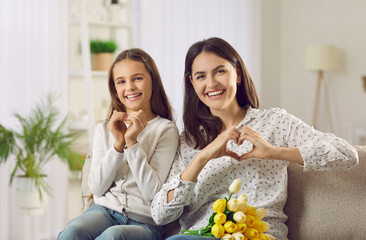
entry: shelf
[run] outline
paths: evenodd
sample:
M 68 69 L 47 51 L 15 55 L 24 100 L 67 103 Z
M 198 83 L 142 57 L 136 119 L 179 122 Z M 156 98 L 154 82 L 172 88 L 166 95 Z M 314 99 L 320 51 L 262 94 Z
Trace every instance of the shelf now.
M 90 21 L 87 23 L 91 26 L 105 27 L 120 28 L 130 28 L 131 26 L 130 24 L 124 23 L 116 23 L 110 22 L 94 21 Z
M 83 70 L 79 69 L 81 70 L 75 69 L 73 69 L 69 71 L 69 76 L 72 77 L 83 77 L 84 75 Z M 92 71 L 91 74 L 94 77 L 101 77 L 105 78 L 108 77 L 108 72 L 106 71 Z
M 132 27 L 131 24 L 125 23 L 118 23 L 103 21 L 99 21 L 91 20 L 93 21 L 88 21 L 87 23 L 89 26 L 102 27 L 122 28 L 130 28 Z M 81 23 L 81 20 L 78 18 L 70 18 L 69 21 L 70 24 L 77 25 Z
M 69 44 L 70 62 L 69 66 L 68 77 L 70 88 L 69 105 L 74 117 L 69 123 L 67 127 L 70 132 L 80 131 L 83 138 L 79 140 L 78 149 L 83 149 L 83 152 L 90 152 L 93 141 L 93 128 L 98 116 L 104 116 L 101 112 L 105 105 L 102 101 L 109 98 L 109 93 L 107 83 L 108 79 L 108 71 L 92 71 L 92 57 L 90 51 L 90 39 L 110 39 L 124 44 L 122 48 L 130 48 L 134 47 L 133 19 L 132 12 L 131 0 L 119 0 L 119 8 L 114 7 L 103 0 L 92 1 L 88 0 L 69 0 L 68 24 L 69 26 Z

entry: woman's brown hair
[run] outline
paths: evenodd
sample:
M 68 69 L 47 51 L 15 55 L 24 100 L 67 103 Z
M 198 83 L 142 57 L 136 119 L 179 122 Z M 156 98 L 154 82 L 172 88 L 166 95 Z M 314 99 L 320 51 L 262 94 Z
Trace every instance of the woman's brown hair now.
M 139 62 L 143 63 L 145 67 L 150 74 L 152 79 L 152 93 L 150 101 L 151 107 L 153 113 L 169 120 L 173 120 L 172 113 L 172 109 L 162 84 L 161 78 L 158 70 L 154 61 L 149 54 L 142 50 L 137 48 L 132 48 L 134 49 L 129 49 L 122 52 L 118 55 L 112 64 L 109 70 L 108 84 L 111 97 L 111 104 L 109 110 L 108 119 L 110 119 L 114 110 L 125 112 L 126 109 L 123 103 L 119 100 L 115 85 L 113 73 L 114 66 L 119 62 L 128 59 Z
M 186 55 L 184 76 L 185 88 L 183 114 L 184 128 L 187 140 L 190 144 L 194 144 L 194 148 L 198 149 L 202 149 L 215 139 L 219 135 L 222 130 L 223 124 L 220 118 L 212 115 L 209 108 L 199 99 L 191 83 L 190 79 L 192 72 L 192 64 L 196 57 L 202 52 L 210 52 L 215 54 L 220 57 L 225 59 L 233 65 L 241 79 L 237 87 L 236 98 L 239 105 L 243 108 L 250 106 L 253 108 L 259 108 L 259 102 L 255 87 L 242 59 L 235 49 L 228 43 L 222 39 L 214 37 L 196 43 L 191 46 Z

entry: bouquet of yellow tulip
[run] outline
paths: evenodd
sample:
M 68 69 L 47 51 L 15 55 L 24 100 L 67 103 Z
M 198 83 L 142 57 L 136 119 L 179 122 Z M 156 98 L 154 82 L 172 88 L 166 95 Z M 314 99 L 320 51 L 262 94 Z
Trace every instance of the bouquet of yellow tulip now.
M 182 230 L 184 234 L 204 236 L 212 236 L 218 238 L 229 240 L 272 240 L 276 239 L 272 235 L 265 233 L 269 228 L 269 223 L 264 222 L 262 220 L 266 213 L 265 208 L 260 208 L 256 209 L 252 206 L 248 206 L 247 201 L 247 195 L 241 195 L 237 198 L 231 199 L 233 193 L 238 193 L 241 186 L 241 179 L 235 179 L 229 188 L 230 193 L 229 198 L 217 199 L 213 204 L 213 212 L 206 227 L 200 230 Z

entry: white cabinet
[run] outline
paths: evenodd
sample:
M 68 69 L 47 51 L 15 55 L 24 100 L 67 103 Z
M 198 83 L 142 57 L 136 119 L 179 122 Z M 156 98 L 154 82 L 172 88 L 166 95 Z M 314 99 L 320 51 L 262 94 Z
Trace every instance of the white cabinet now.
M 134 46 L 134 39 L 132 9 L 131 2 L 126 0 L 123 1 L 119 0 L 117 4 L 112 4 L 112 0 L 69 0 L 69 47 L 68 51 L 69 55 L 69 77 L 68 81 L 69 85 L 68 92 L 70 119 L 69 129 L 72 131 L 80 129 L 83 133 L 79 139 L 77 145 L 78 150 L 85 153 L 90 152 L 92 140 L 92 128 L 95 122 L 106 118 L 106 110 L 109 106 L 110 100 L 108 88 L 108 72 L 98 71 L 92 71 L 90 48 L 90 40 L 115 40 L 118 45 L 117 54 L 123 50 Z

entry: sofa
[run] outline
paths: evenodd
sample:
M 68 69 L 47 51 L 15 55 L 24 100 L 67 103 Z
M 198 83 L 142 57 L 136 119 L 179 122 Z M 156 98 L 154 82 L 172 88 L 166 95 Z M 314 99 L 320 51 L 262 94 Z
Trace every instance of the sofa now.
M 345 240 L 350 239 L 355 240 L 362 239 L 366 239 L 366 146 L 355 146 L 359 155 L 359 164 L 355 167 L 346 171 L 318 172 L 304 172 L 299 164 L 290 163 L 288 170 L 288 199 L 284 209 L 288 219 L 286 223 L 289 229 L 288 236 L 289 240 L 307 240 L 311 239 L 322 240 Z M 84 210 L 90 206 L 92 199 L 88 198 L 90 194 L 86 181 L 90 166 L 90 155 L 86 160 L 83 169 L 82 186 L 81 190 L 84 203 Z M 165 226 L 165 238 L 180 231 L 178 221 L 176 221 Z

